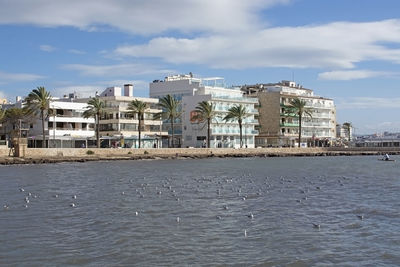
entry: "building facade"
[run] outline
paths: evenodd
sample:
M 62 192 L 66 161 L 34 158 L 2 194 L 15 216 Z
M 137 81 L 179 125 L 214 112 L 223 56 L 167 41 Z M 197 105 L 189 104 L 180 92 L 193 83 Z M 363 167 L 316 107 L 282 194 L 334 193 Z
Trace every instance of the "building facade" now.
M 50 101 L 49 108 L 49 114 L 46 118 L 45 125 L 46 147 L 71 148 L 75 148 L 95 146 L 94 135 L 95 137 L 95 122 L 94 118 L 83 118 L 83 113 L 87 108 L 87 104 L 75 102 L 73 98 L 66 98 L 60 99 L 54 98 Z M 38 119 L 35 123 L 31 124 L 29 132 L 28 143 L 29 147 L 42 147 L 42 127 L 41 120 Z
M 332 99 L 322 97 L 314 95 L 313 91 L 302 87 L 293 82 L 287 81 L 273 84 L 266 84 L 246 85 L 241 88 L 244 94 L 250 97 L 258 98 L 259 102 L 258 108 L 259 114 L 257 118 L 259 122 L 259 134 L 256 138 L 256 146 L 262 147 L 275 146 L 296 146 L 298 143 L 299 119 L 297 115 L 288 113 L 290 103 L 294 98 L 298 98 L 306 102 L 306 107 L 312 111 L 312 117 L 304 116 L 302 122 L 302 140 L 300 140 L 301 146 L 329 146 L 336 137 L 336 111 L 334 103 Z
M 245 106 L 249 114 L 243 122 L 242 135 L 243 145 L 249 147 L 254 147 L 254 139 L 257 133 L 255 127 L 258 123 L 254 117 L 258 112 L 255 108 L 255 104 L 259 101 L 256 99 L 243 97 L 242 93 L 239 88 L 227 88 L 224 83 L 224 79 L 218 77 L 201 79 L 195 78 L 191 74 L 187 75 L 178 75 L 166 77 L 164 81 L 155 81 L 150 84 L 150 97 L 161 97 L 170 94 L 181 101 L 182 116 L 174 128 L 177 135 L 177 143 L 182 147 L 205 147 L 207 142 L 207 122 L 195 120 L 195 108 L 202 100 L 214 104 L 217 116 L 211 123 L 210 147 L 229 147 L 240 148 L 240 137 L 238 121 L 224 122 L 223 118 L 227 113 L 230 107 L 241 104 Z M 167 123 L 165 127 L 171 127 Z M 170 135 L 172 130 L 169 128 Z
M 104 112 L 100 119 L 100 133 L 103 147 L 126 147 L 135 148 L 139 147 L 139 121 L 137 115 L 133 116 L 128 109 L 129 103 L 136 99 L 147 104 L 148 108 L 145 113 L 141 131 L 141 148 L 148 148 L 163 147 L 162 141 L 168 136 L 168 132 L 162 131 L 162 120 L 154 120 L 154 114 L 162 112 L 157 106 L 159 99 L 153 98 L 133 97 L 133 85 L 127 83 L 124 88 L 118 87 L 110 87 L 104 90 L 98 97 L 104 102 L 106 107 Z M 90 99 L 81 99 L 77 100 L 80 102 L 86 102 Z

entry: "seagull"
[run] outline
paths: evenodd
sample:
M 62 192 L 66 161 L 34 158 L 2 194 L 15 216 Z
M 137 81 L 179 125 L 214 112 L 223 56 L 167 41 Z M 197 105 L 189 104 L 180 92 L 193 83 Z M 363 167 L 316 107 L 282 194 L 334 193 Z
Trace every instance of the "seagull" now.
M 177 217 L 176 220 L 178 224 L 180 221 L 180 217 Z
M 75 207 L 76 206 L 73 202 L 72 204 L 71 202 L 70 207 Z
M 255 216 L 251 213 L 248 215 L 247 216 L 248 218 L 253 219 L 254 217 Z
M 135 216 L 138 216 L 138 211 L 136 211 L 135 214 Z
M 248 231 L 244 230 L 244 236 L 247 237 L 247 232 Z
M 364 218 L 364 216 L 362 215 L 357 215 L 357 217 L 361 220 L 365 219 Z
M 3 207 L 6 211 L 7 209 L 8 211 L 9 207 L 8 205 L 4 205 Z
M 224 210 L 228 210 L 228 207 L 225 205 L 223 206 Z
M 24 192 L 25 191 L 24 188 L 20 188 L 20 192 Z
M 217 215 L 216 218 L 216 219 L 220 220 L 221 218 L 222 217 Z
M 314 228 L 319 229 L 321 228 L 321 225 L 320 224 L 316 224 L 312 223 Z
M 77 197 L 78 196 L 74 195 L 73 194 L 72 199 L 76 199 Z
M 58 194 L 55 194 L 54 197 L 57 198 L 58 198 Z

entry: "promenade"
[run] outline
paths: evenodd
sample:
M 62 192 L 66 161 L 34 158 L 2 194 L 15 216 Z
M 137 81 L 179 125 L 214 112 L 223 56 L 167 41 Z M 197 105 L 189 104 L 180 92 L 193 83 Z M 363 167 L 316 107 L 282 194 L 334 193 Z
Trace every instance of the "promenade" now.
M 400 155 L 400 148 L 349 148 L 328 147 L 324 148 L 245 148 L 241 149 L 221 148 L 215 148 L 211 149 L 203 148 L 168 148 L 154 149 L 152 148 L 134 149 L 86 148 L 27 148 L 25 152 L 25 157 L 9 157 L 9 149 L 0 149 L 0 164 L 4 165 L 13 164 L 28 164 L 47 163 L 70 162 L 80 162 L 106 160 L 118 160 L 163 159 L 193 159 L 213 157 L 288 157 L 339 156 L 370 155 L 381 155 L 387 153 L 393 155 Z

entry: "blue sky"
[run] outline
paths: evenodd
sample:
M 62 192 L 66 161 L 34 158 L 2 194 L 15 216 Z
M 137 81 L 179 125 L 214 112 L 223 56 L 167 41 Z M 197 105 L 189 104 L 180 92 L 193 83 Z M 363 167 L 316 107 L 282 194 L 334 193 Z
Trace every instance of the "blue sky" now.
M 133 83 L 135 96 L 148 96 L 148 83 L 155 79 L 161 79 L 166 75 L 192 72 L 199 77 L 224 76 L 228 85 L 275 82 L 293 79 L 307 88 L 314 89 L 316 94 L 334 99 L 337 107 L 337 120 L 342 123 L 348 120 L 354 124 L 356 133 L 400 132 L 400 19 L 397 13 L 400 9 L 400 0 L 256 0 L 251 1 L 233 0 L 143 0 L 88 0 L 84 1 L 64 0 L 55 1 L 49 0 L 34 1 L 28 0 L 0 0 L 0 96 L 13 101 L 17 95 L 24 96 L 37 86 L 45 86 L 55 97 L 75 91 L 82 96 L 92 95 L 108 86 L 122 86 L 125 82 Z

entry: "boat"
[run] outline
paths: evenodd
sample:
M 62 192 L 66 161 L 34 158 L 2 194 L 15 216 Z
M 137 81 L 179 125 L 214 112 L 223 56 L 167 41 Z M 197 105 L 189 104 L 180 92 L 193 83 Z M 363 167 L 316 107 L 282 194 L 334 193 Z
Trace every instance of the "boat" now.
M 388 161 L 393 162 L 397 160 L 393 159 L 388 159 L 382 158 L 384 159 L 377 159 L 380 161 Z

